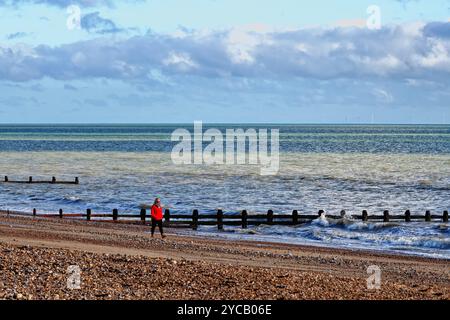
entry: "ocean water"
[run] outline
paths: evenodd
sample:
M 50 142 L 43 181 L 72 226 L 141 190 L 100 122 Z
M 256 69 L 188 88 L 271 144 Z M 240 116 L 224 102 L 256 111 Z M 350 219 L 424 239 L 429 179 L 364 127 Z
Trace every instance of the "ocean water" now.
M 265 213 L 270 208 L 276 213 L 290 213 L 295 209 L 302 213 L 315 214 L 321 209 L 333 215 L 344 209 L 351 214 L 359 214 L 365 209 L 371 214 L 381 214 L 386 208 L 393 214 L 403 214 L 408 208 L 414 214 L 424 214 L 427 209 L 438 215 L 450 208 L 450 126 L 315 125 L 204 125 L 204 130 L 213 127 L 225 132 L 226 128 L 276 128 L 280 130 L 280 170 L 277 176 L 261 176 L 259 167 L 250 165 L 175 165 L 171 160 L 171 149 L 177 143 L 170 140 L 171 133 L 179 127 L 194 131 L 191 125 L 0 125 L 0 175 L 16 179 L 55 177 L 70 180 L 76 176 L 80 177 L 81 185 L 28 185 L 0 184 L 0 208 L 31 211 L 34 207 L 40 212 L 56 212 L 60 207 L 66 212 L 84 212 L 89 207 L 95 212 L 110 212 L 114 207 L 123 212 L 138 213 L 140 203 L 151 203 L 155 196 L 160 196 L 173 213 L 191 213 L 193 209 L 199 209 L 201 213 L 213 213 L 220 207 L 227 213 L 235 213 L 245 209 L 252 213 Z M 199 233 L 208 236 L 270 241 L 401 252 L 450 259 L 449 225 L 442 223 L 364 223 L 346 218 L 341 220 L 319 219 L 310 224 L 295 227 L 263 226 L 243 230 L 230 227 L 220 234 L 212 228 L 200 228 Z

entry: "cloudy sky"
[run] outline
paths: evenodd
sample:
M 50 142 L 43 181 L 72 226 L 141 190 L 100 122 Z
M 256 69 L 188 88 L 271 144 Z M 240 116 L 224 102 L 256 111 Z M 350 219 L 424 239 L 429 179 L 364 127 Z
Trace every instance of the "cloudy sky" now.
M 341 1 L 319 0 L 20 0 L 0 0 L 0 123 L 49 123 L 190 122 L 197 120 L 210 122 L 355 123 L 450 123 L 450 0 L 351 0 Z

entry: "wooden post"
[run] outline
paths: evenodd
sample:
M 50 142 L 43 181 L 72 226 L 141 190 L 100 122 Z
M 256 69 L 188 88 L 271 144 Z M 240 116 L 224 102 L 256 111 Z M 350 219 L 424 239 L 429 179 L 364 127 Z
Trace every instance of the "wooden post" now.
M 143 224 L 145 225 L 146 214 L 146 210 L 145 208 L 141 208 L 140 214 L 140 218 L 142 223 Z
M 32 183 L 33 180 L 31 175 L 29 178 L 29 181 L 27 182 Z
M 367 210 L 363 210 L 362 213 L 362 220 L 365 222 L 369 221 L 368 220 L 368 214 Z
M 63 217 L 63 210 L 61 209 L 59 209 L 59 218 L 62 219 Z
M 118 209 L 113 209 L 113 221 L 115 221 L 115 223 L 118 219 Z
M 246 210 L 243 210 L 241 215 L 242 219 L 242 227 L 243 229 L 247 229 L 248 227 L 248 222 L 247 217 L 248 219 L 248 214 Z
M 321 215 L 325 213 L 325 211 L 323 210 L 319 210 L 318 213 L 319 218 Z
M 443 212 L 443 222 L 448 222 L 449 220 L 448 215 L 449 217 L 449 215 L 447 210 Z
M 220 209 L 218 209 L 217 214 L 217 220 L 218 230 L 223 230 L 223 211 Z
M 4 182 L 8 182 L 9 181 L 8 176 L 5 176 L 4 178 Z
M 425 216 L 425 221 L 427 222 L 431 222 L 431 211 L 429 210 L 427 210 Z
M 169 223 L 170 221 L 170 211 L 169 209 L 165 209 L 164 216 L 166 222 Z
M 87 209 L 86 211 L 86 215 L 87 221 L 90 221 L 91 219 L 91 212 L 92 214 L 91 209 Z
M 298 224 L 298 212 L 297 210 L 293 210 L 292 215 L 293 220 L 293 224 L 296 225 Z
M 383 214 L 384 216 L 384 222 L 389 222 L 390 218 L 389 217 L 389 211 L 387 210 L 385 210 Z
M 273 224 L 273 217 L 274 213 L 273 210 L 268 210 L 267 215 L 267 223 L 269 224 Z
M 411 214 L 410 210 L 407 210 L 405 213 L 405 222 L 411 222 Z
M 345 210 L 341 210 L 340 214 L 342 218 L 343 217 L 346 215 L 346 211 Z
M 52 183 L 56 183 L 56 177 L 52 177 Z
M 33 211 L 33 217 L 36 217 L 37 213 L 36 208 L 34 208 Z
M 77 177 L 75 177 L 75 184 L 79 184 L 79 178 Z
M 192 217 L 192 226 L 193 230 L 197 230 L 198 228 L 198 219 L 199 213 L 197 209 L 196 208 L 193 212 Z

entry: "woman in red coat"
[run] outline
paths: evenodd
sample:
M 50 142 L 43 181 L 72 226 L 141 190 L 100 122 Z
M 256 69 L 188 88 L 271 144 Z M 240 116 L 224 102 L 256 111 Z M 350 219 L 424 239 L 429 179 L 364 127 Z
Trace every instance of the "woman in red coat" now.
M 152 223 L 151 232 L 151 236 L 154 237 L 154 233 L 156 226 L 157 225 L 158 225 L 162 238 L 163 238 L 167 237 L 164 235 L 162 222 L 163 218 L 163 208 L 161 204 L 161 200 L 158 198 L 156 198 L 152 207 L 151 208 L 151 217 Z

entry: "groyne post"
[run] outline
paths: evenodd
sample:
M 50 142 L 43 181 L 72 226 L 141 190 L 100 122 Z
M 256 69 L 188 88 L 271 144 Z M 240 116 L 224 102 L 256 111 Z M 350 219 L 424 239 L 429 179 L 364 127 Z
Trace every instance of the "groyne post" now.
M 389 222 L 390 220 L 389 211 L 387 210 L 386 209 L 383 213 L 384 218 L 383 219 L 384 222 Z
M 431 222 L 431 211 L 429 210 L 427 210 L 425 214 L 425 221 L 427 222 Z
M 54 183 L 52 184 L 56 183 L 56 177 L 53 176 L 52 179 L 51 183 Z
M 143 224 L 145 225 L 146 214 L 146 210 L 145 208 L 141 208 L 140 214 L 140 218 L 142 223 Z
M 33 217 L 36 217 L 37 213 L 37 212 L 36 208 L 33 208 Z
M 62 219 L 63 217 L 63 210 L 61 209 L 59 209 L 59 218 Z
M 8 182 L 9 181 L 8 176 L 5 176 L 4 178 L 4 182 Z
M 165 221 L 168 223 L 170 223 L 170 211 L 169 209 L 165 209 L 164 216 Z
M 448 222 L 449 220 L 448 215 L 449 217 L 449 215 L 447 210 L 443 212 L 443 222 Z
M 406 210 L 405 215 L 405 222 L 411 222 L 411 214 L 410 210 Z
M 298 212 L 297 210 L 293 210 L 292 215 L 293 223 L 294 225 L 298 224 Z
M 90 221 L 91 220 L 91 216 L 92 212 L 91 209 L 88 208 L 86 211 L 86 217 L 87 221 Z
M 273 210 L 268 210 L 267 215 L 267 223 L 269 224 L 273 224 L 273 217 L 274 213 Z
M 113 209 L 113 220 L 115 223 L 118 219 L 118 209 Z
M 33 181 L 33 179 L 31 175 L 29 178 L 29 181 L 27 182 L 32 183 Z
M 368 220 L 368 214 L 367 210 L 363 210 L 362 213 L 362 220 L 365 222 L 369 221 Z
M 193 230 L 197 230 L 198 228 L 198 220 L 199 212 L 196 208 L 194 211 L 193 209 L 192 220 L 192 228 Z
M 243 229 L 247 229 L 248 227 L 248 214 L 246 210 L 243 210 L 241 214 L 242 222 L 242 227 Z
M 217 220 L 218 230 L 223 230 L 223 211 L 220 209 L 218 209 L 217 214 Z

